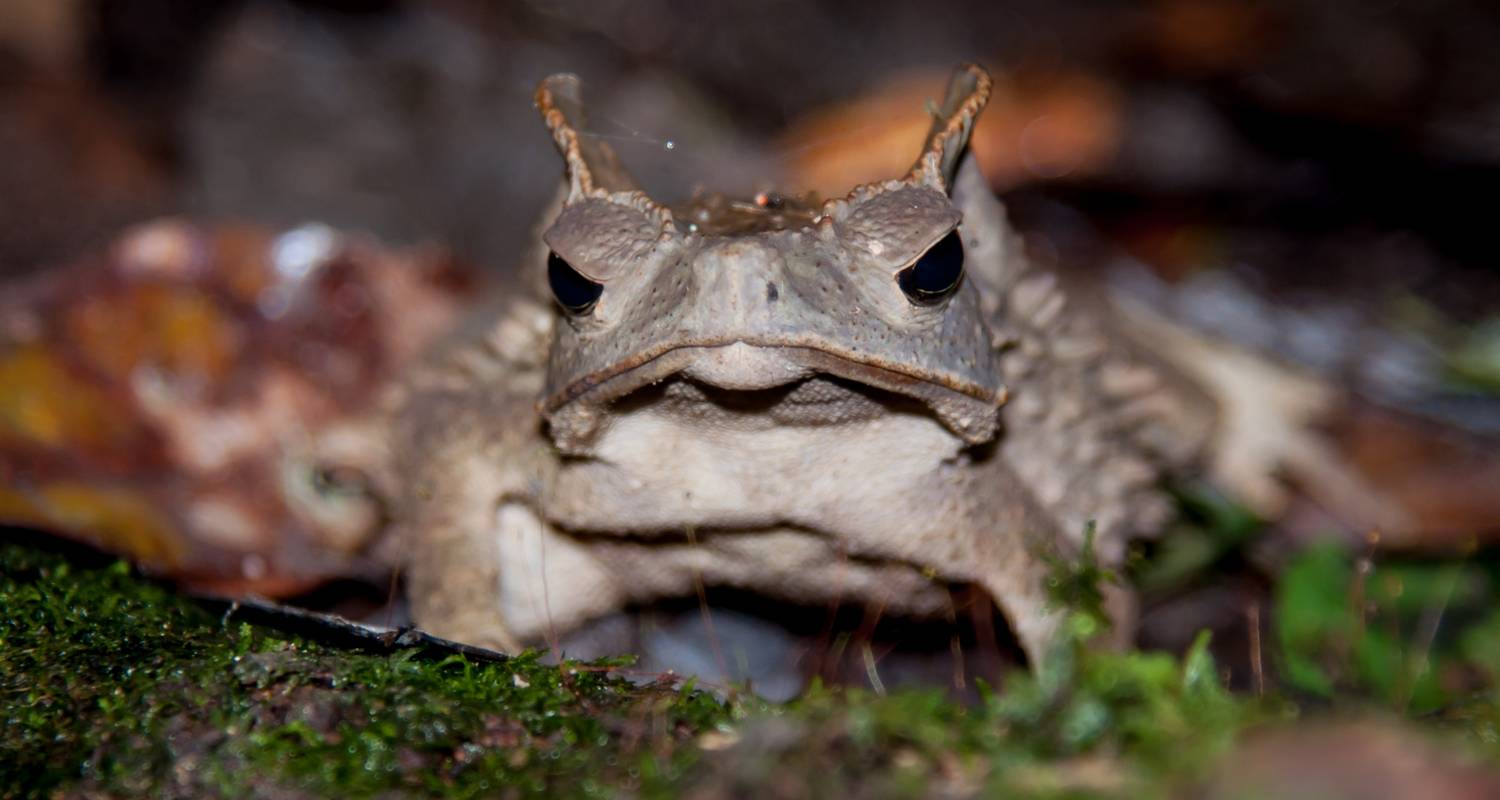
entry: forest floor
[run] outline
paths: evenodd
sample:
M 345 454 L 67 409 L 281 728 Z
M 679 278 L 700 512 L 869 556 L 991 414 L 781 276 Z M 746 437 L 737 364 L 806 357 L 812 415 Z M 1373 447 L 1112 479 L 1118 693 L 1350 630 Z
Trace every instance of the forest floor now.
M 1097 584 L 1111 578 L 1084 562 L 1057 565 L 1056 599 L 1072 608 L 1070 639 L 1036 675 L 1019 667 L 976 702 L 958 702 L 941 688 L 874 691 L 817 686 L 786 705 L 767 703 L 740 689 L 708 691 L 668 674 L 643 682 L 626 659 L 550 665 L 536 652 L 508 658 L 400 638 L 360 642 L 287 629 L 234 608 L 191 599 L 96 554 L 20 541 L 0 546 L 0 797 L 187 796 L 770 796 L 1279 796 L 1291 786 L 1323 796 L 1491 796 L 1500 786 L 1500 614 L 1490 607 L 1500 573 L 1482 558 L 1382 563 L 1354 560 L 1335 547 L 1313 548 L 1294 560 L 1274 582 L 1265 670 L 1245 689 L 1230 689 L 1203 632 L 1185 652 L 1101 653 L 1082 644 L 1098 629 Z M 1179 544 L 1156 551 L 1154 564 L 1165 562 Z

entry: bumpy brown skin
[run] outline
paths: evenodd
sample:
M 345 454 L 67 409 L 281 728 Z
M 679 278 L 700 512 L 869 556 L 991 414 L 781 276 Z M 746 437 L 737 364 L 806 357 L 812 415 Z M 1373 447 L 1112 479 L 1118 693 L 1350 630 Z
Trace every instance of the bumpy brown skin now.
M 1127 539 L 1159 527 L 1168 507 L 1155 488 L 1164 440 L 1180 455 L 1182 429 L 1159 424 L 1178 402 L 1160 389 L 1154 371 L 1124 355 L 1090 318 L 1069 310 L 1051 276 L 1029 269 L 1000 207 L 963 151 L 973 120 L 988 96 L 989 76 L 970 66 L 957 72 L 926 149 L 906 178 L 861 188 L 806 214 L 767 211 L 762 224 L 722 224 L 707 205 L 677 218 L 630 185 L 601 143 L 582 141 L 576 80 L 563 75 L 543 82 L 537 101 L 568 165 L 565 201 L 526 268 L 541 272 L 548 247 L 605 288 L 588 315 L 564 315 L 544 299 L 516 296 L 414 375 L 397 427 L 396 448 L 409 487 L 403 510 L 416 621 L 438 634 L 508 649 L 547 638 L 627 603 L 691 591 L 695 580 L 739 586 L 802 601 L 861 600 L 911 614 L 938 614 L 949 607 L 943 582 L 972 581 L 990 592 L 1034 662 L 1046 654 L 1059 619 L 1046 600 L 1046 554 L 1074 550 L 1089 519 L 1097 522 L 1101 556 L 1118 563 Z M 930 307 L 909 302 L 894 278 L 957 225 L 966 253 L 966 277 L 951 298 Z

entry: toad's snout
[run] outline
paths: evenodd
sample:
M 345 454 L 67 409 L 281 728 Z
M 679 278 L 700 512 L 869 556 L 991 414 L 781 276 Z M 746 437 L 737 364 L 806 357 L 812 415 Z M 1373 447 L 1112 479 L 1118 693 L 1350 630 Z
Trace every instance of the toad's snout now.
M 722 346 L 700 349 L 693 360 L 683 371 L 688 378 L 722 389 L 737 391 L 753 391 L 773 388 L 804 379 L 812 374 L 812 370 L 787 358 L 781 349 L 751 346 L 743 341 Z

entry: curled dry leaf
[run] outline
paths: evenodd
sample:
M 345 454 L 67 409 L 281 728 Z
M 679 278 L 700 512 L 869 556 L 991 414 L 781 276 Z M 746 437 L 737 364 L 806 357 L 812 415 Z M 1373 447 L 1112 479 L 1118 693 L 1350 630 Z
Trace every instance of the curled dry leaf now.
M 999 73 L 987 112 L 977 122 L 970 144 L 991 187 L 1002 189 L 1037 180 L 1091 175 L 1105 168 L 1115 156 L 1123 131 L 1122 100 L 1115 88 L 1103 79 L 1082 73 Z M 944 74 L 911 74 L 888 83 L 862 98 L 815 113 L 794 124 L 776 145 L 797 190 L 838 197 L 853 186 L 906 172 L 932 121 L 922 110 L 943 84 Z

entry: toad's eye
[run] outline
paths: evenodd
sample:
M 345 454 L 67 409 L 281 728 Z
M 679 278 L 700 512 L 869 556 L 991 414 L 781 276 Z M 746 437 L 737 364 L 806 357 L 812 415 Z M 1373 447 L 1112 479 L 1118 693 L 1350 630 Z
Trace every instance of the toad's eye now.
M 547 271 L 550 287 L 558 303 L 569 313 L 575 315 L 583 315 L 589 313 L 602 294 L 603 285 L 590 280 L 570 266 L 564 259 L 554 252 L 550 252 L 547 261 Z
M 910 266 L 897 274 L 898 285 L 912 303 L 919 305 L 935 305 L 953 294 L 959 285 L 963 270 L 964 254 L 960 236 L 956 228 L 931 247 Z

